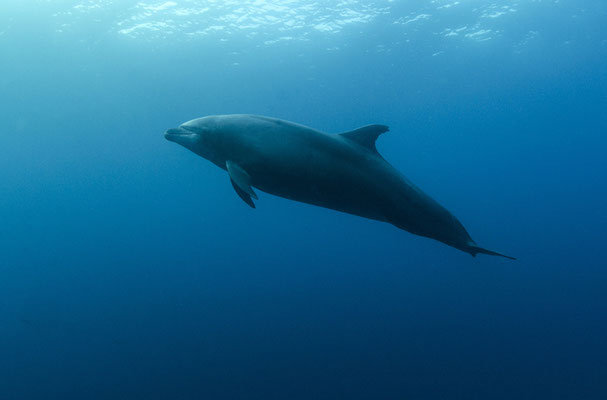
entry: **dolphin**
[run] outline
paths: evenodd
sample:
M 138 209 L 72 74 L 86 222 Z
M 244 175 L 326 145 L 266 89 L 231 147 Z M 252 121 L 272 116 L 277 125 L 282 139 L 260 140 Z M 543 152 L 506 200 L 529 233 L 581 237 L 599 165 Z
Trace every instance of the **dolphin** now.
M 239 197 L 253 209 L 258 198 L 253 188 L 281 197 L 388 223 L 411 233 L 433 239 L 475 256 L 479 253 L 513 259 L 512 257 L 477 246 L 464 227 L 455 216 L 411 182 L 384 159 L 376 149 L 375 142 L 379 135 L 390 130 L 386 125 L 367 125 L 354 130 L 338 134 L 329 134 L 289 121 L 259 115 L 233 114 L 208 116 L 191 120 L 165 132 L 165 139 L 179 144 L 227 171 L 232 185 Z

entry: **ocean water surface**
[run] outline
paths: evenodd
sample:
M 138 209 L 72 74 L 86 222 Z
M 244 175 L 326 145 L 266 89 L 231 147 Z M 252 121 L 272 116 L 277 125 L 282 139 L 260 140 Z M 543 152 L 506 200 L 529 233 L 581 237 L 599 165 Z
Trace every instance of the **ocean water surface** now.
M 607 399 L 607 111 L 607 2 L 596 0 L 425 0 L 342 1 L 268 0 L 81 1 L 4 0 L 0 8 L 0 400 L 51 399 Z M 518 257 L 517 261 L 481 255 L 474 257 L 429 239 L 418 237 L 388 225 L 259 193 L 256 210 L 247 207 L 234 191 L 224 170 L 163 138 L 164 130 L 196 117 L 233 113 L 263 114 L 301 123 L 326 132 L 342 132 L 373 123 L 391 126 L 376 144 L 383 157 L 458 217 L 480 246 Z

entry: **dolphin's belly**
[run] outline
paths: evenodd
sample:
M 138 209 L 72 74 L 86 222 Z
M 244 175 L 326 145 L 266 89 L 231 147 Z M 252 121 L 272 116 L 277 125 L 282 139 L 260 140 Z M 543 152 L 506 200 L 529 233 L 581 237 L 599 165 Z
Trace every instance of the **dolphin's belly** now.
M 365 160 L 355 163 L 336 162 L 334 158 L 314 156 L 304 156 L 300 152 L 297 156 L 273 158 L 271 162 L 266 161 L 247 166 L 247 170 L 251 176 L 253 186 L 265 192 L 285 198 L 368 218 L 387 222 L 385 209 L 389 206 L 389 197 L 386 192 L 386 181 L 390 179 L 378 166 L 376 160 Z
M 368 193 L 355 185 L 347 186 L 343 182 L 331 184 L 329 181 L 323 182 L 301 179 L 295 185 L 292 180 L 288 185 L 284 180 L 280 179 L 274 180 L 265 179 L 255 186 L 261 190 L 268 193 L 288 199 L 368 218 L 382 221 L 386 220 L 384 212 L 380 206 L 380 198 L 374 193 Z

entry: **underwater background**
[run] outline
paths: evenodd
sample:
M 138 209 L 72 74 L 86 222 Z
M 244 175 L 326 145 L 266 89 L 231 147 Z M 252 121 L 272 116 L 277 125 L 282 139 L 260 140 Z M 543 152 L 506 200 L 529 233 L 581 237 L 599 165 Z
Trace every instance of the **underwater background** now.
M 602 0 L 428 1 L 181 0 L 169 1 L 2 1 L 0 12 L 0 399 L 607 399 L 607 136 L 607 3 Z M 224 170 L 163 138 L 164 131 L 194 117 L 248 112 L 290 120 L 327 132 L 342 132 L 373 122 L 391 127 L 377 142 L 379 152 L 400 171 L 457 216 L 480 246 L 518 257 L 517 261 L 480 255 L 476 258 L 432 240 L 415 236 L 389 225 L 262 194 L 253 211 L 236 195 Z

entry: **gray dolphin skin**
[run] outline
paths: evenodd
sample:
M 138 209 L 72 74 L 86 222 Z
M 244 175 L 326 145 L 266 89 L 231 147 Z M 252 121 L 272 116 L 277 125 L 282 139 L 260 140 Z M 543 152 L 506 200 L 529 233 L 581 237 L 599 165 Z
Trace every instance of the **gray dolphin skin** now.
M 375 220 L 386 222 L 414 234 L 434 239 L 475 256 L 479 253 L 515 259 L 508 256 L 479 247 L 471 238 L 464 227 L 449 211 L 423 192 L 388 163 L 377 151 L 375 142 L 379 135 L 390 130 L 385 125 L 370 125 L 339 134 L 327 134 L 299 124 L 264 116 L 235 114 L 210 116 L 194 119 L 165 132 L 165 138 L 183 146 L 228 172 L 233 187 L 240 198 L 251 207 L 256 208 L 253 199 L 257 199 L 253 187 L 270 194 Z

